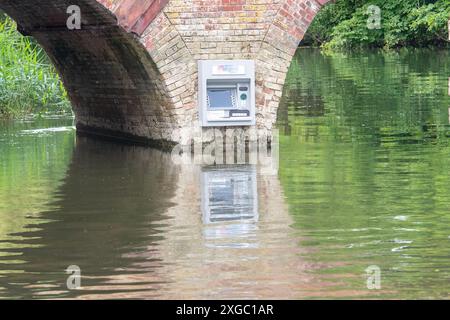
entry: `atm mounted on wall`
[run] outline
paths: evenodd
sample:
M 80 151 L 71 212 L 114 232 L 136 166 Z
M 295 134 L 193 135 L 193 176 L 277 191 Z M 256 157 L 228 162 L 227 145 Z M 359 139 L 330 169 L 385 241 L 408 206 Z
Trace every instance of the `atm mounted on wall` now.
M 254 61 L 248 60 L 201 60 L 198 65 L 199 69 L 199 113 L 202 127 L 239 126 L 248 126 L 255 125 L 255 66 Z

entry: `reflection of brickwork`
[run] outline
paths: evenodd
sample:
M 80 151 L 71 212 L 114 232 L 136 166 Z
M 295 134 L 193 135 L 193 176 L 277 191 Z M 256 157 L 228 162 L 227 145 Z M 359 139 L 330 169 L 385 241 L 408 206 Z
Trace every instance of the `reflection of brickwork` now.
M 281 96 L 286 74 L 295 51 L 309 25 L 318 11 L 328 0 L 99 0 L 71 1 L 67 0 L 41 1 L 43 6 L 36 6 L 35 1 L 22 1 L 4 0 L 0 6 L 20 24 L 21 30 L 36 37 L 49 53 L 60 71 L 74 106 L 79 128 L 89 130 L 96 129 L 109 134 L 115 132 L 131 136 L 161 140 L 180 141 L 182 128 L 190 125 L 198 118 L 197 103 L 197 59 L 252 59 L 256 61 L 257 75 L 257 124 L 259 128 L 270 130 L 276 119 L 276 113 Z M 65 29 L 66 9 L 69 4 L 78 4 L 83 14 L 82 31 L 71 32 Z
M 258 211 L 259 217 L 257 222 L 223 222 L 208 224 L 202 223 L 201 191 L 204 186 L 200 178 L 201 167 L 185 165 L 179 167 L 178 184 L 179 188 L 173 198 L 175 205 L 167 210 L 166 214 L 169 218 L 168 226 L 164 228 L 164 237 L 158 244 L 158 257 L 164 263 L 159 272 L 172 280 L 158 291 L 161 299 L 271 299 L 275 298 L 288 299 L 299 298 L 319 293 L 324 284 L 313 277 L 310 271 L 320 267 L 316 264 L 305 261 L 302 256 L 306 251 L 298 245 L 299 239 L 290 227 L 294 222 L 288 210 L 278 176 L 274 175 L 266 176 L 258 173 L 257 178 Z

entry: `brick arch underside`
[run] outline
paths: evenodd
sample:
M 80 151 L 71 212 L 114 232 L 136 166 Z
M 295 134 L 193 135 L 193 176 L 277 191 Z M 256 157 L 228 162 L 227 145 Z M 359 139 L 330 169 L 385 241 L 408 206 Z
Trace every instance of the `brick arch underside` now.
M 134 24 L 127 28 L 128 21 L 121 21 L 102 4 L 94 0 L 51 0 L 0 0 L 0 8 L 17 22 L 19 31 L 26 35 L 34 37 L 45 50 L 59 72 L 72 104 L 78 130 L 97 134 L 136 139 L 142 138 L 158 141 L 172 141 L 171 133 L 177 122 L 171 108 L 171 101 L 160 73 L 152 59 L 132 28 Z M 69 31 L 66 26 L 68 15 L 65 10 L 74 3 L 80 7 L 82 15 L 82 29 Z

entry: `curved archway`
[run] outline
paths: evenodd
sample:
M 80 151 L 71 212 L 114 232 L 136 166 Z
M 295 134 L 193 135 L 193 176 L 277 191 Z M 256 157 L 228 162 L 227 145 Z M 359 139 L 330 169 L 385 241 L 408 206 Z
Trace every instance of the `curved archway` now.
M 78 129 L 84 131 L 94 131 L 101 134 L 111 134 L 115 132 L 136 137 L 144 137 L 157 140 L 170 140 L 171 136 L 164 136 L 168 131 L 162 129 L 176 123 L 170 107 L 170 99 L 167 95 L 161 75 L 152 59 L 136 35 L 140 25 L 133 22 L 133 17 L 121 14 L 125 10 L 134 10 L 132 4 L 142 4 L 137 10 L 141 13 L 146 12 L 141 1 L 127 1 L 125 6 L 118 5 L 114 8 L 105 6 L 108 1 L 97 1 L 93 0 L 75 1 L 60 0 L 50 1 L 10 1 L 0 1 L 0 7 L 17 22 L 19 31 L 26 35 L 33 36 L 45 50 L 56 67 L 68 92 L 75 114 Z M 68 16 L 67 9 L 74 2 L 80 6 L 83 27 L 79 30 L 68 30 L 66 24 Z

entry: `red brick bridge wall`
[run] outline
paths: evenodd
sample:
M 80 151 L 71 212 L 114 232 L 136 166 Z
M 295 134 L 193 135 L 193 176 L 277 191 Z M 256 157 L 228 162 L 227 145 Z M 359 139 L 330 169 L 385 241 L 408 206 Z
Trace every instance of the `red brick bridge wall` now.
M 261 129 L 270 130 L 276 119 L 276 114 L 286 75 L 293 56 L 308 27 L 321 7 L 330 0 L 20 0 L 0 0 L 0 8 L 17 21 L 19 30 L 24 34 L 33 36 L 44 47 L 60 73 L 73 105 L 78 130 L 127 138 L 177 142 L 183 141 L 183 128 L 191 126 L 198 119 L 197 100 L 197 59 L 252 59 L 256 61 L 257 75 L 257 126 Z M 66 26 L 68 15 L 65 10 L 71 5 L 77 5 L 81 8 L 82 22 L 81 30 L 68 30 Z

